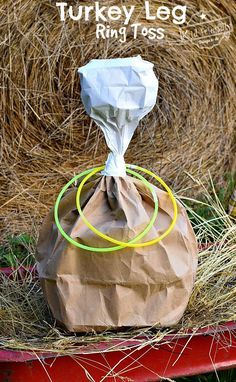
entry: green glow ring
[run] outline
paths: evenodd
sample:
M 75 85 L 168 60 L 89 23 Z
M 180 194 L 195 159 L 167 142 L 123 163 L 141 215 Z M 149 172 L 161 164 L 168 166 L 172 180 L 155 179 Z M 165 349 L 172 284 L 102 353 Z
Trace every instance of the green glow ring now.
M 60 202 L 64 194 L 71 185 L 76 181 L 82 177 L 88 174 L 91 176 L 105 168 L 105 166 L 101 166 L 96 168 L 87 170 L 76 176 L 67 183 L 62 189 L 57 198 L 54 209 L 54 215 L 55 223 L 59 231 L 66 240 L 77 247 L 90 251 L 97 252 L 110 252 L 120 250 L 128 245 L 119 245 L 114 247 L 110 247 L 100 248 L 87 246 L 79 243 L 70 237 L 63 229 L 60 223 L 58 213 Z M 140 239 L 148 233 L 152 227 L 155 221 L 158 214 L 158 201 L 157 196 L 154 190 L 152 185 L 143 177 L 139 174 L 135 172 L 130 169 L 126 169 L 128 173 L 132 174 L 138 178 L 148 187 L 152 194 L 155 206 L 153 215 L 149 223 L 143 232 L 126 244 L 133 243 Z
M 80 197 L 82 189 L 87 180 L 88 180 L 99 171 L 105 168 L 105 166 L 99 167 L 99 169 L 95 169 L 84 178 L 80 184 L 77 192 L 76 199 L 76 203 L 80 216 L 86 225 L 95 233 L 100 237 L 112 243 L 120 245 L 124 247 L 129 247 L 136 248 L 150 246 L 155 244 L 159 242 L 165 238 L 173 229 L 176 223 L 178 214 L 178 210 L 177 203 L 175 199 L 173 194 L 170 189 L 163 180 L 152 172 L 148 170 L 138 166 L 134 165 L 126 165 L 127 172 L 135 175 L 135 176 L 139 175 L 139 174 L 129 169 L 130 168 L 136 169 L 145 173 L 151 176 L 157 180 L 164 188 L 167 192 L 171 200 L 173 205 L 174 215 L 171 223 L 167 230 L 160 236 L 150 241 L 142 243 L 134 243 L 134 240 L 127 243 L 119 241 L 104 234 L 98 230 L 88 221 L 83 212 L 80 205 Z M 138 241 L 137 237 L 135 241 Z M 146 229 L 144 232 L 147 233 Z

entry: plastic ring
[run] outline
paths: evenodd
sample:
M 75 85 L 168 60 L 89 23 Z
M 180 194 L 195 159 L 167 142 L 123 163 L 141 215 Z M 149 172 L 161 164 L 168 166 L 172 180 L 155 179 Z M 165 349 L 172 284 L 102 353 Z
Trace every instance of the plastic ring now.
M 67 183 L 63 188 L 59 194 L 55 204 L 54 211 L 54 216 L 55 222 L 60 232 L 65 239 L 75 246 L 89 251 L 98 252 L 110 252 L 122 249 L 127 245 L 121 245 L 114 247 L 107 247 L 103 248 L 91 247 L 81 244 L 71 238 L 63 229 L 60 223 L 58 213 L 59 205 L 62 198 L 64 194 L 67 190 L 75 181 L 84 176 L 88 174 L 92 177 L 95 174 L 105 168 L 105 166 L 101 166 L 96 168 L 87 170 L 76 176 Z M 144 182 L 151 192 L 153 196 L 155 206 L 153 215 L 149 223 L 143 232 L 129 242 L 132 243 L 140 239 L 147 234 L 153 225 L 156 219 L 158 212 L 158 200 L 155 192 L 151 184 L 144 178 L 140 175 L 129 169 L 126 171 L 134 175 Z
M 87 219 L 83 213 L 81 209 L 80 202 L 80 195 L 83 187 L 87 180 L 93 175 L 100 170 L 104 168 L 104 166 L 98 170 L 94 170 L 83 179 L 79 186 L 76 197 L 76 203 L 80 216 L 86 225 L 95 233 L 100 237 L 112 243 L 120 245 L 124 247 L 129 247 L 136 248 L 150 246 L 155 244 L 159 242 L 165 238 L 173 229 L 177 221 L 178 209 L 176 201 L 170 189 L 163 180 L 152 172 L 148 170 L 138 166 L 134 165 L 126 165 L 127 172 L 130 172 L 130 168 L 136 169 L 145 173 L 151 176 L 157 180 L 164 188 L 167 192 L 171 200 L 173 205 L 174 215 L 171 223 L 168 229 L 160 236 L 150 241 L 142 243 L 133 243 L 131 242 L 127 243 L 119 241 L 104 234 L 91 225 L 91 224 Z

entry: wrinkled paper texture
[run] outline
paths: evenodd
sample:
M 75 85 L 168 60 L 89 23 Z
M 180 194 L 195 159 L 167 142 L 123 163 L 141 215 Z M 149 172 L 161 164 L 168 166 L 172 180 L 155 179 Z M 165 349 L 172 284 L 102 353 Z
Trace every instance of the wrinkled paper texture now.
M 197 245 L 194 233 L 184 208 L 179 203 L 177 222 L 171 233 L 160 242 L 148 247 L 132 248 L 124 248 L 116 252 L 100 253 L 84 250 L 73 245 L 63 238 L 55 223 L 53 209 L 46 218 L 41 228 L 37 249 L 38 270 L 46 299 L 55 319 L 70 331 L 83 332 L 94 330 L 114 329 L 123 327 L 162 326 L 172 326 L 180 320 L 186 308 L 193 287 L 197 264 Z M 81 198 L 81 206 L 86 217 L 97 229 L 109 236 L 125 242 L 129 241 L 142 232 L 148 224 L 153 213 L 154 205 L 150 191 L 141 181 L 126 175 L 125 169 L 124 154 L 139 122 L 153 107 L 156 101 L 158 82 L 154 74 L 152 64 L 138 57 L 128 59 L 94 60 L 79 70 L 81 78 L 82 98 L 88 113 L 102 129 L 111 152 L 109 156 L 104 174 L 94 178 L 84 186 Z M 79 243 L 94 247 L 109 247 L 113 245 L 99 237 L 86 226 L 80 217 L 76 207 L 77 188 L 67 192 L 61 201 L 59 208 L 59 218 L 64 231 Z M 167 193 L 155 187 L 159 204 L 158 216 L 151 230 L 142 240 L 149 241 L 161 235 L 169 226 L 173 217 L 173 205 Z
M 79 70 L 81 81 L 81 97 L 86 110 L 89 115 L 101 128 L 105 136 L 106 142 L 111 151 L 106 164 L 106 168 L 103 173 L 104 175 L 119 176 L 126 176 L 124 156 L 136 128 L 140 120 L 151 111 L 156 102 L 158 87 L 158 81 L 153 70 L 153 64 L 138 57 L 115 59 L 93 60 Z
M 91 252 L 75 247 L 62 237 L 54 222 L 53 211 L 47 216 L 43 224 L 38 244 L 38 269 L 46 298 L 54 317 L 70 331 L 82 331 L 113 329 L 129 326 L 135 327 L 150 326 L 172 326 L 180 320 L 186 308 L 193 287 L 197 264 L 197 245 L 195 236 L 184 208 L 178 203 L 178 216 L 177 223 L 173 231 L 159 243 L 148 247 L 134 248 L 125 248 L 116 252 L 102 253 Z M 150 192 L 142 182 L 128 176 L 124 178 L 102 176 L 94 180 L 85 188 L 81 199 L 83 210 L 87 218 L 94 226 L 105 234 L 123 241 L 130 240 L 139 234 L 147 225 L 153 212 L 154 204 Z M 113 245 L 99 237 L 86 227 L 78 214 L 75 201 L 77 189 L 73 189 L 61 201 L 59 212 L 60 221 L 64 230 L 75 240 L 89 246 L 108 247 Z M 142 241 L 151 240 L 162 234 L 168 227 L 173 217 L 173 206 L 167 193 L 155 187 L 159 202 L 159 212 L 155 224 Z

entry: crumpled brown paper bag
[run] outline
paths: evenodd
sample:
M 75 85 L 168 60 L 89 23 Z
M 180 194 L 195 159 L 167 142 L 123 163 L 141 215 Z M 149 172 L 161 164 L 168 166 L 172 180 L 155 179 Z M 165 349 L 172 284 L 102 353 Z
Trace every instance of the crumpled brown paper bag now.
M 109 328 L 153 326 L 170 326 L 176 324 L 181 318 L 186 308 L 193 286 L 197 264 L 197 246 L 196 239 L 184 208 L 178 203 L 178 217 L 176 225 L 172 232 L 158 244 L 139 248 L 125 248 L 116 252 L 104 253 L 89 252 L 73 246 L 62 237 L 54 222 L 53 211 L 46 217 L 41 230 L 37 250 L 38 269 L 46 299 L 54 317 L 70 331 L 103 330 Z M 84 214 L 95 227 L 104 233 L 121 241 L 129 241 L 140 233 L 147 225 L 153 212 L 154 204 L 150 192 L 142 182 L 129 176 L 123 177 L 101 176 L 86 185 L 81 199 Z M 63 229 L 74 239 L 89 246 L 104 247 L 112 245 L 89 230 L 78 215 L 75 200 L 77 189 L 73 189 L 67 193 L 60 203 L 59 216 Z M 167 193 L 155 187 L 159 202 L 159 212 L 154 226 L 142 241 L 150 240 L 162 234 L 168 227 L 173 216 L 173 206 Z

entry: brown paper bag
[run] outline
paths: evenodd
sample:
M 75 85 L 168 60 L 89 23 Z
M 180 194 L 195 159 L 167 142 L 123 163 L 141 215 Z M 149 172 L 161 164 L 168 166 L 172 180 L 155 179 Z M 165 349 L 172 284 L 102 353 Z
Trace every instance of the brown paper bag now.
M 41 279 L 45 296 L 54 317 L 70 331 L 103 330 L 109 328 L 153 326 L 170 326 L 176 324 L 181 318 L 186 308 L 193 286 L 197 264 L 197 246 L 196 239 L 184 208 L 178 203 L 178 217 L 176 225 L 172 232 L 159 243 L 151 246 L 138 248 L 125 248 L 116 252 L 98 253 L 82 250 L 72 245 L 61 236 L 54 222 L 53 211 L 47 216 L 40 233 L 37 258 L 39 275 Z M 139 234 L 147 225 L 153 213 L 154 204 L 150 192 L 143 183 L 129 176 L 124 177 L 100 176 L 85 186 L 81 199 L 84 213 L 87 218 L 96 228 L 109 236 L 122 241 L 129 241 Z M 74 239 L 88 246 L 101 247 L 108 247 L 113 245 L 96 235 L 84 224 L 77 211 L 75 200 L 77 189 L 73 189 L 62 199 L 59 210 L 60 223 L 65 231 Z M 173 217 L 173 206 L 167 193 L 155 187 L 159 202 L 159 212 L 154 226 L 142 241 L 152 240 L 163 233 L 169 226 Z

